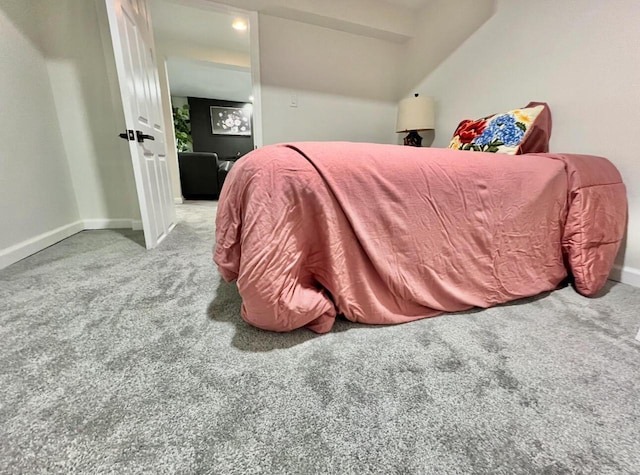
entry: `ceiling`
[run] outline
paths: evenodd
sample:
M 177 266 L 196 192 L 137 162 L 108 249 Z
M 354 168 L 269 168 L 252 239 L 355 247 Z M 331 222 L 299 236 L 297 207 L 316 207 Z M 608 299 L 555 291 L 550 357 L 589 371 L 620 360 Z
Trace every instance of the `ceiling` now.
M 177 0 L 152 0 L 151 4 L 154 33 L 159 51 L 166 60 L 171 96 L 199 97 L 242 102 L 247 102 L 252 92 L 251 70 L 248 66 L 250 45 L 248 32 L 234 30 L 231 26 L 236 15 L 208 8 L 197 8 L 188 3 L 183 3 Z
M 259 11 L 266 14 L 309 23 L 355 34 L 377 38 L 402 44 L 414 36 L 416 14 L 433 0 L 314 0 L 216 0 L 216 4 L 225 4 L 224 8 L 212 5 L 212 0 L 151 0 L 153 26 L 159 51 L 167 60 L 167 68 L 172 95 L 202 97 L 246 102 L 252 91 L 249 54 L 250 46 L 248 31 L 236 31 L 231 26 L 234 19 L 241 15 L 232 13 L 235 8 Z
M 198 8 L 195 3 L 183 2 L 175 0 L 152 0 L 151 4 L 154 33 L 157 38 L 228 50 L 238 52 L 249 52 L 250 44 L 248 32 L 234 30 L 232 26 L 233 20 L 239 16 L 211 8 Z
M 273 0 L 208 0 L 220 5 L 225 5 L 231 8 L 241 9 L 324 27 L 358 35 L 371 37 L 397 43 L 404 43 L 414 37 L 416 32 L 416 19 L 420 11 L 435 1 L 432 0 Z M 207 0 L 191 0 L 206 2 Z
M 412 9 L 417 10 L 426 7 L 430 2 L 430 0 L 382 0 L 385 2 L 394 5 Z
M 243 102 L 248 102 L 252 91 L 252 83 L 250 69 L 182 58 L 169 57 L 167 61 L 167 68 L 172 96 L 193 97 L 198 97 Z

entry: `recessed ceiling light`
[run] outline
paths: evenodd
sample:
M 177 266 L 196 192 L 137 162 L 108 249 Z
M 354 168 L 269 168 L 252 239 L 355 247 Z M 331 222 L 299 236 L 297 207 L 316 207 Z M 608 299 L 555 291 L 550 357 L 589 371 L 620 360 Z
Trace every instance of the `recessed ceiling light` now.
M 247 28 L 247 24 L 245 20 L 243 19 L 235 19 L 232 25 L 233 28 L 240 31 L 245 31 Z

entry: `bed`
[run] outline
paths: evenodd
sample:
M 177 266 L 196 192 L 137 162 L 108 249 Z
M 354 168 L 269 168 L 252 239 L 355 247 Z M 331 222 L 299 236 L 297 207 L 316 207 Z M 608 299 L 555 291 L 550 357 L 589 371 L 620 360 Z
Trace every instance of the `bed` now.
M 318 333 L 329 332 L 338 314 L 352 321 L 373 324 L 400 323 L 476 307 L 484 308 L 554 289 L 570 278 L 577 292 L 592 297 L 603 287 L 618 251 L 626 223 L 627 209 L 625 188 L 617 170 L 606 158 L 568 154 L 527 154 L 515 156 L 455 150 L 337 142 L 267 145 L 240 159 L 227 178 L 218 205 L 214 259 L 225 281 L 236 281 L 242 300 L 242 319 L 257 327 L 274 331 L 289 331 L 303 326 Z

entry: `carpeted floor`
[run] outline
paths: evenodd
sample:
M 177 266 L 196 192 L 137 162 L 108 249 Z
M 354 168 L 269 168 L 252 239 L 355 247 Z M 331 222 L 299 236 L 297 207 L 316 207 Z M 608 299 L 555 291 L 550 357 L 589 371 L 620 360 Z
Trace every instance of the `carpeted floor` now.
M 640 343 L 634 339 L 640 325 L 640 289 L 612 282 L 600 298 L 586 300 L 569 287 L 505 306 L 438 317 L 400 326 L 371 327 L 339 321 L 331 334 L 319 336 L 305 330 L 276 335 L 248 327 L 239 317 L 240 299 L 234 286 L 222 282 L 211 260 L 215 202 L 194 202 L 178 207 L 180 223 L 159 249 L 147 252 L 141 246 L 141 232 L 84 231 L 0 272 L 0 473 L 435 473 L 640 473 Z

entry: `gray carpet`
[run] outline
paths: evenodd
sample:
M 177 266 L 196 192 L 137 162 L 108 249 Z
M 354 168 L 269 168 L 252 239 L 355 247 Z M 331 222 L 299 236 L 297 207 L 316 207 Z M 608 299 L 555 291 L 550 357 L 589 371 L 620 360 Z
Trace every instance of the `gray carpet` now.
M 159 249 L 144 252 L 140 232 L 84 231 L 0 272 L 0 473 L 473 473 L 640 473 L 640 342 L 633 340 L 640 324 L 640 290 L 612 282 L 600 298 L 582 298 L 570 287 L 493 309 L 449 315 L 398 326 L 370 327 L 339 320 L 333 332 L 319 337 L 305 330 L 276 335 L 248 327 L 239 317 L 240 300 L 235 286 L 221 282 L 211 260 L 215 203 L 195 202 L 179 207 L 180 223 Z

